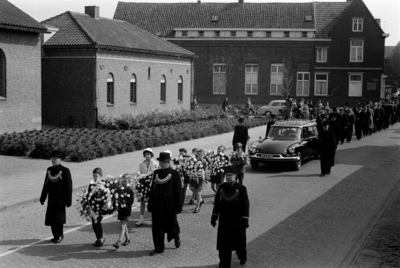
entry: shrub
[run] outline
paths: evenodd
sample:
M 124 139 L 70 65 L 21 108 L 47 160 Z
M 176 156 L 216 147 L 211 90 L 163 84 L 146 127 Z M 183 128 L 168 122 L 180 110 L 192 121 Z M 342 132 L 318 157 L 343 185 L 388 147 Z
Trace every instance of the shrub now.
M 53 147 L 51 143 L 44 139 L 38 139 L 34 144 L 34 149 L 30 152 L 29 156 L 32 158 L 41 159 L 49 159 L 51 156 L 53 149 Z

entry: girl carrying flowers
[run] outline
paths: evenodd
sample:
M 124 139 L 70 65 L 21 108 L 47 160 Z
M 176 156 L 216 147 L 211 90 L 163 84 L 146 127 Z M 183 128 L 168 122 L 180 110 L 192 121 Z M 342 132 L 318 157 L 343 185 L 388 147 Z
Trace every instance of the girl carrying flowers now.
M 102 216 L 100 212 L 98 214 L 93 211 L 93 209 L 89 208 L 90 210 L 91 217 L 92 227 L 97 239 L 93 244 L 93 246 L 99 247 L 103 245 L 105 241 L 105 236 L 104 238 L 103 233 L 101 221 L 102 221 Z M 92 194 L 94 194 L 94 193 L 97 189 L 98 184 L 102 181 L 102 177 L 103 173 L 101 168 L 98 167 L 93 170 L 93 179 L 90 183 L 88 187 L 88 190 L 87 197 Z
M 232 152 L 230 156 L 230 161 L 235 172 L 237 174 L 236 181 L 240 181 L 238 182 L 243 185 L 244 175 L 245 169 L 244 167 L 247 163 L 247 155 L 243 152 L 242 145 L 241 143 L 236 143 L 235 146 L 235 151 Z

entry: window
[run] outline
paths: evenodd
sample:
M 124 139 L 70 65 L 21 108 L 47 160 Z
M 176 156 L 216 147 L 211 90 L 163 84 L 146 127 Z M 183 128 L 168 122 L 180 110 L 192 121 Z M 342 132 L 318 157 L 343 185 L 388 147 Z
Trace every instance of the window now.
M 246 64 L 245 69 L 245 94 L 258 94 L 258 65 L 254 64 Z
M 269 31 L 266 32 L 266 37 L 272 37 L 272 33 Z
M 350 62 L 363 62 L 363 40 L 350 40 Z
M 112 73 L 109 73 L 107 77 L 107 104 L 109 104 L 113 105 L 114 103 L 114 78 Z
M 362 95 L 362 74 L 349 74 L 349 96 L 352 97 L 361 97 Z
M 363 19 L 361 18 L 354 18 L 353 21 L 352 28 L 353 32 L 362 32 L 363 30 Z
M 220 37 L 220 31 L 215 31 L 214 34 L 215 37 Z
M 306 72 L 298 72 L 297 75 L 297 88 L 296 95 L 299 96 L 307 96 L 309 95 L 310 77 L 310 73 Z
M 319 96 L 327 96 L 328 94 L 328 74 L 315 74 L 315 90 L 314 95 Z
M 6 61 L 5 56 L 2 50 L 0 48 L 0 98 L 5 98 L 7 97 L 6 90 Z
M 317 62 L 321 62 L 326 63 L 327 61 L 327 50 L 329 49 L 325 48 L 317 48 L 317 52 L 316 59 Z
M 136 104 L 137 102 L 137 90 L 136 77 L 133 73 L 132 76 L 130 80 L 130 100 L 131 104 Z
M 253 37 L 253 31 L 247 31 L 247 37 Z
M 166 81 L 165 76 L 162 76 L 162 78 L 160 82 L 160 101 L 163 103 L 167 102 L 166 101 Z
M 214 64 L 213 67 L 213 94 L 226 94 L 226 65 L 224 64 Z
M 290 33 L 286 31 L 284 33 L 284 37 L 290 37 Z
M 230 36 L 232 37 L 236 37 L 236 31 L 230 31 Z
M 303 31 L 302 33 L 301 31 L 302 37 L 308 37 L 308 33 Z
M 272 64 L 271 69 L 271 81 L 270 94 L 273 95 L 282 95 L 283 93 L 283 64 Z
M 198 31 L 198 36 L 200 37 L 204 37 L 204 31 Z
M 178 101 L 182 102 L 183 100 L 183 83 L 182 78 L 180 75 L 178 82 Z
M 187 37 L 188 33 L 187 31 L 182 31 L 182 35 L 183 37 Z

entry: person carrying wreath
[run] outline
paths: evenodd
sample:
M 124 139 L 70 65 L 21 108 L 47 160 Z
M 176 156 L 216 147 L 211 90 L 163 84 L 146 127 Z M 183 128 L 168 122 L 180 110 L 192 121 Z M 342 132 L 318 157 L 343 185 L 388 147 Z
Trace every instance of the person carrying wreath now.
M 52 166 L 47 169 L 44 183 L 40 198 L 40 202 L 43 206 L 48 196 L 46 215 L 45 218 L 45 226 L 51 226 L 53 237 L 50 242 L 59 243 L 64 239 L 63 226 L 66 222 L 66 207 L 70 207 L 72 203 L 72 182 L 70 170 L 68 168 L 61 165 L 62 154 L 58 151 L 53 151 L 51 158 Z
M 204 176 L 200 178 L 195 179 L 191 178 L 190 183 L 190 185 L 193 191 L 196 201 L 196 207 L 193 212 L 193 213 L 197 213 L 199 212 L 202 205 L 203 203 L 204 205 L 204 201 L 202 198 L 201 193 L 203 189 L 205 181 L 207 180 L 206 176 L 208 175 L 204 174 Z M 197 149 L 196 153 L 196 157 L 197 161 L 201 161 L 204 171 L 207 172 L 207 168 L 208 166 L 206 160 L 204 159 L 205 151 L 202 149 Z
M 139 166 L 139 177 L 140 175 L 139 184 L 140 182 L 142 188 L 150 188 L 151 179 L 149 177 L 155 170 L 159 168 L 159 166 L 158 162 L 153 159 L 152 159 L 154 155 L 152 149 L 150 148 L 146 148 L 143 152 L 143 157 L 144 155 L 145 159 Z M 136 224 L 136 226 L 141 226 L 143 223 L 144 219 L 145 207 L 145 203 L 147 202 L 148 196 L 148 192 L 150 191 L 144 192 L 142 190 L 141 195 L 138 195 L 138 200 L 140 203 L 140 216 L 139 220 Z
M 245 166 L 247 163 L 247 157 L 246 153 L 242 150 L 242 144 L 237 142 L 234 148 L 236 153 L 232 155 L 235 157 L 231 157 L 230 161 L 232 165 L 231 167 L 234 171 L 236 175 L 236 180 L 240 183 L 238 184 L 243 184 L 245 170 Z
M 226 177 L 226 182 L 221 184 L 215 197 L 213 210 L 211 220 L 211 225 L 215 227 L 218 220 L 217 247 L 220 261 L 219 266 L 221 268 L 227 268 L 231 267 L 231 261 L 232 251 L 236 251 L 236 253 L 241 265 L 245 264 L 247 260 L 246 239 L 246 230 L 249 226 L 249 213 L 250 205 L 248 197 L 247 190 L 245 186 L 235 182 L 236 176 L 235 172 L 231 167 L 227 167 L 225 171 Z
M 166 233 L 168 242 L 174 239 L 175 247 L 179 249 L 181 242 L 179 235 L 180 233 L 180 229 L 176 214 L 182 213 L 182 185 L 179 173 L 178 171 L 172 169 L 170 166 L 171 157 L 169 153 L 161 152 L 158 159 L 161 169 L 154 170 L 151 188 L 148 201 L 148 211 L 152 213 L 152 233 L 154 246 L 154 250 L 150 251 L 150 257 L 164 252 L 165 247 L 164 243 L 165 235 Z
M 211 189 L 215 192 L 213 193 L 217 193 L 219 185 L 222 183 L 223 183 L 224 177 L 224 172 L 219 171 L 219 172 L 210 176 L 211 182 Z M 224 154 L 225 150 L 225 147 L 222 145 L 220 145 L 217 150 L 217 154 L 222 156 L 225 160 L 229 161 L 229 157 Z
M 91 210 L 91 217 L 92 227 L 95 234 L 97 240 L 93 243 L 93 246 L 99 247 L 103 245 L 105 241 L 105 237 L 103 235 L 103 231 L 101 222 L 103 218 L 102 215 L 98 215 Z M 88 187 L 88 196 L 94 190 L 98 183 L 98 182 L 102 180 L 103 172 L 101 168 L 98 167 L 93 170 L 93 179 L 90 183 Z

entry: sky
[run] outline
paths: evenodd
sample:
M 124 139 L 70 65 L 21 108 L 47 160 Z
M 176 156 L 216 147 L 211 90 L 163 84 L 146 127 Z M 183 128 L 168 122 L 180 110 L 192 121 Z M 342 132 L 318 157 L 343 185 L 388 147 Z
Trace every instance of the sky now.
M 119 0 L 7 0 L 38 21 L 40 22 L 47 19 L 68 11 L 72 11 L 84 13 L 84 7 L 87 6 L 95 5 L 100 7 L 100 16 L 102 17 L 113 18 L 116 7 Z M 400 40 L 400 0 L 363 0 L 374 17 L 381 19 L 381 26 L 384 32 L 390 34 L 385 43 L 386 46 L 395 46 Z M 197 0 L 124 0 L 121 2 L 197 2 Z M 244 0 L 244 2 L 312 2 L 312 0 Z M 235 2 L 238 0 L 202 0 L 203 3 L 208 2 Z M 317 0 L 320 2 L 328 1 L 329 2 L 343 2 L 347 0 Z

